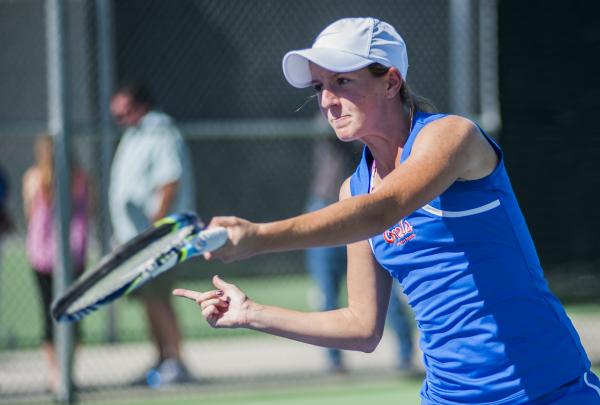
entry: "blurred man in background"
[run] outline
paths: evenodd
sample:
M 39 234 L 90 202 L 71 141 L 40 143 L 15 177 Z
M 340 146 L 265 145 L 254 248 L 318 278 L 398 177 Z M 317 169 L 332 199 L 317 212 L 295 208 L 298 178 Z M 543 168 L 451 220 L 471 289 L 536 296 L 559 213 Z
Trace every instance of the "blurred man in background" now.
M 192 173 L 190 159 L 181 134 L 169 116 L 154 109 L 154 101 L 146 82 L 135 81 L 119 87 L 113 95 L 110 107 L 117 124 L 126 129 L 117 149 L 111 169 L 109 202 L 115 242 L 121 244 L 132 238 L 148 227 L 155 221 L 171 213 L 194 210 L 194 197 Z M 133 294 L 143 301 L 149 324 L 149 329 L 158 353 L 157 364 L 133 384 L 147 384 L 153 387 L 188 381 L 189 375 L 182 361 L 181 352 L 181 335 L 175 312 L 170 299 L 170 292 L 175 272 L 167 272 L 151 283 L 147 284 Z

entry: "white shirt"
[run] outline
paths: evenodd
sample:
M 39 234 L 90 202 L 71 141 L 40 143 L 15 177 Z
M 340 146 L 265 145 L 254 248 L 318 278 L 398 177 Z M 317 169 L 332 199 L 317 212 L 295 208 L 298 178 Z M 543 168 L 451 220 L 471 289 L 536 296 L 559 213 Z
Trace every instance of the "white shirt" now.
M 194 191 L 193 174 L 189 156 L 181 134 L 170 117 L 161 112 L 151 111 L 145 115 L 137 126 L 128 128 L 121 139 L 112 164 L 109 191 L 109 205 L 114 233 L 117 243 L 124 243 L 148 227 L 152 217 L 159 211 L 161 196 L 160 189 L 169 182 L 180 181 L 176 197 L 168 212 L 173 213 L 194 209 Z

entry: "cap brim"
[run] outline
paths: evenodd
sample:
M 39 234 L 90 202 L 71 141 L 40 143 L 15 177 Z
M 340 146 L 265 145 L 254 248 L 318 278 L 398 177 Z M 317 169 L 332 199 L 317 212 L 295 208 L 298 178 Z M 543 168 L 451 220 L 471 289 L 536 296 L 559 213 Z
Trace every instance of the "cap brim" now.
M 301 50 L 288 52 L 284 57 L 282 64 L 284 75 L 289 83 L 296 88 L 302 88 L 309 87 L 312 82 L 312 77 L 309 66 L 309 61 L 323 68 L 331 71 L 340 73 L 354 71 L 370 65 L 373 61 L 357 55 L 330 48 L 309 48 Z

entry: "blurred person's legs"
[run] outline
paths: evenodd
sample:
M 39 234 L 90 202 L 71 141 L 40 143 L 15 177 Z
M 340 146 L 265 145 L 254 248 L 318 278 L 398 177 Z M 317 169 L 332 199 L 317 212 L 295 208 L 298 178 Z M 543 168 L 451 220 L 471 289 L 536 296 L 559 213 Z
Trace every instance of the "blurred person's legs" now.
M 48 368 L 48 377 L 49 389 L 55 394 L 58 390 L 58 382 L 59 376 L 58 363 L 56 353 L 53 342 L 44 340 L 42 343 L 42 348 L 44 352 L 45 357 Z
M 45 356 L 48 369 L 48 379 L 49 387 L 52 392 L 56 392 L 58 388 L 59 371 L 56 353 L 53 341 L 53 325 L 50 316 L 50 310 L 52 299 L 52 291 L 53 285 L 52 278 L 52 274 L 41 273 L 34 270 L 41 300 L 42 312 L 42 316 L 44 324 L 43 328 L 43 332 L 42 348 Z
M 398 356 L 396 364 L 397 369 L 401 371 L 411 371 L 413 367 L 412 359 L 413 355 L 412 327 L 412 321 L 409 309 L 406 304 L 402 301 L 401 297 L 402 291 L 399 282 L 393 279 L 392 290 L 390 296 L 390 302 L 388 308 L 387 319 L 387 323 L 394 331 L 397 343 L 398 352 Z
M 140 378 L 134 381 L 134 385 L 147 385 L 155 388 L 169 384 L 186 382 L 190 380 L 190 376 L 183 362 L 181 354 L 181 346 L 182 338 L 177 317 L 170 298 L 170 292 L 172 288 L 175 272 L 167 272 L 133 293 L 134 296 L 142 301 L 146 314 L 149 329 L 157 355 L 157 360 L 154 366 Z
M 165 297 L 142 297 L 152 337 L 158 351 L 160 362 L 169 359 L 181 360 L 180 350 L 181 338 L 179 327 L 175 313 L 171 303 L 169 299 Z
M 48 368 L 48 377 L 49 387 L 52 392 L 56 393 L 58 389 L 60 371 L 59 370 L 57 355 L 54 343 L 54 336 L 53 321 L 50 315 L 51 311 L 53 288 L 53 277 L 52 272 L 48 274 L 34 271 L 40 295 L 42 307 L 42 316 L 44 324 L 43 329 L 43 334 L 42 347 Z M 76 346 L 80 341 L 80 326 L 77 322 L 74 326 L 75 340 Z M 83 273 L 83 269 L 76 269 L 75 275 L 75 279 Z
M 318 289 L 319 295 L 319 301 L 318 309 L 325 311 L 332 310 L 340 307 L 338 302 L 340 287 L 341 283 L 346 271 L 345 248 L 315 248 L 307 250 L 306 256 L 309 272 Z M 336 349 L 327 349 L 329 365 L 329 371 L 334 372 L 343 372 L 345 369 L 342 360 L 341 350 Z
M 346 271 L 345 248 L 335 247 L 337 248 L 315 248 L 307 250 L 306 256 L 309 272 L 318 289 L 319 295 L 319 309 L 324 311 L 333 310 L 339 307 L 339 298 L 340 286 Z M 332 372 L 342 372 L 346 369 L 343 364 L 341 351 L 337 349 L 327 349 L 328 359 L 328 369 Z
M 336 247 L 334 248 L 314 248 L 306 250 L 306 262 L 309 273 L 316 285 L 319 295 L 319 304 L 317 308 L 325 311 L 335 309 L 339 307 L 339 295 L 341 282 L 346 273 L 346 252 L 344 247 Z M 327 349 L 328 361 L 328 371 L 336 373 L 346 371 L 343 363 L 341 350 L 335 349 Z M 320 209 L 326 206 L 327 202 L 318 198 L 313 198 L 307 204 L 306 211 L 308 212 Z

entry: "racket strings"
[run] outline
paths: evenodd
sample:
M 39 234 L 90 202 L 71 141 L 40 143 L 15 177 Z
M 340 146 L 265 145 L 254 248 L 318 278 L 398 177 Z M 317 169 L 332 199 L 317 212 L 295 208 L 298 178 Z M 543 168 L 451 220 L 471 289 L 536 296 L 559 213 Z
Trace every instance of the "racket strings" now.
M 66 310 L 67 313 L 75 313 L 89 307 L 91 311 L 97 307 L 96 303 L 113 295 L 118 296 L 122 294 L 113 294 L 129 287 L 131 283 L 141 284 L 162 273 L 161 269 L 168 268 L 178 261 L 179 250 L 199 227 L 195 225 L 188 225 L 174 233 L 168 234 L 151 243 L 142 250 L 118 265 L 92 287 L 71 303 Z

